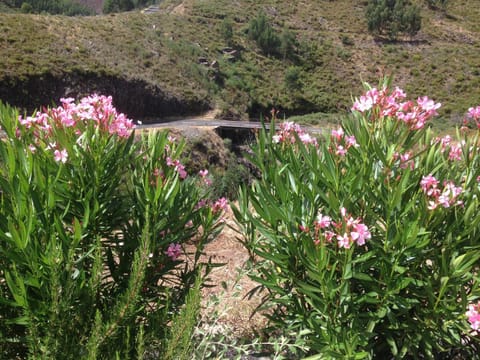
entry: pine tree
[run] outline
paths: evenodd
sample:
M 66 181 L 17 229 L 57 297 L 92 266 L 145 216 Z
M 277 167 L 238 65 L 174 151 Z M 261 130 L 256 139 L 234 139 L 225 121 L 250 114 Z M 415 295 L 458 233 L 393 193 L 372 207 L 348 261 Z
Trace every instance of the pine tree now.
M 260 13 L 255 19 L 251 20 L 249 25 L 248 34 L 249 38 L 256 41 L 257 45 L 261 48 L 263 52 L 269 55 L 273 55 L 278 51 L 280 44 L 280 40 L 274 29 L 268 22 L 266 17 L 264 13 Z
M 385 35 L 392 39 L 396 39 L 399 33 L 402 33 L 413 37 L 421 28 L 421 20 L 420 11 L 417 7 L 413 5 L 407 0 L 370 0 L 366 10 L 366 14 L 368 26 L 368 30 L 372 33 L 380 35 Z

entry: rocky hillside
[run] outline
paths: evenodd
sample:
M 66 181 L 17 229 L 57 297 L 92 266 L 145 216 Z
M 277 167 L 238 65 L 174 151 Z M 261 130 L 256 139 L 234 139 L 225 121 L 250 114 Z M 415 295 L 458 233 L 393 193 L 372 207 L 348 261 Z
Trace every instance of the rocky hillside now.
M 223 115 L 236 118 L 266 114 L 274 107 L 286 115 L 320 112 L 329 114 L 342 112 L 351 105 L 351 97 L 360 94 L 362 80 L 375 83 L 384 75 L 393 75 L 395 84 L 402 86 L 411 96 L 429 95 L 442 104 L 443 121 L 460 119 L 468 107 L 477 104 L 480 98 L 480 10 L 476 0 L 451 1 L 445 11 L 430 8 L 418 0 L 423 20 L 420 32 L 413 37 L 401 37 L 394 42 L 368 34 L 365 16 L 366 1 L 348 0 L 287 1 L 269 0 L 261 2 L 250 0 L 163 0 L 156 12 L 132 12 L 113 15 L 76 18 L 34 15 L 0 14 L 0 98 L 15 105 L 31 108 L 57 101 L 60 96 L 77 96 L 94 91 L 112 94 L 119 108 L 131 116 L 140 117 L 202 112 L 206 108 L 218 107 Z M 294 41 L 287 54 L 266 54 L 248 35 L 249 23 L 262 13 L 278 35 L 293 33 Z

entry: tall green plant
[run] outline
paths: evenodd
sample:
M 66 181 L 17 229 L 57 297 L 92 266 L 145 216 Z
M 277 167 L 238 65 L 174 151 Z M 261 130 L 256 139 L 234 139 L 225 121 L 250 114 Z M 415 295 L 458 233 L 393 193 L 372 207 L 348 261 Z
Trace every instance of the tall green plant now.
M 479 135 L 467 136 L 459 132 L 457 142 L 449 137 L 435 139 L 425 125 L 440 106 L 424 96 L 415 102 L 405 100 L 405 94 L 398 88 L 391 90 L 385 82 L 379 89 L 371 88 L 355 102 L 350 118 L 319 143 L 292 123 L 284 123 L 278 132 L 264 130 L 259 135 L 251 160 L 263 175 L 253 186 L 243 188 L 235 214 L 246 235 L 246 246 L 257 261 L 257 272 L 253 277 L 266 292 L 266 306 L 270 307 L 269 317 L 275 326 L 303 333 L 313 358 L 436 358 L 460 351 L 466 356 L 473 356 L 478 352 L 479 340 L 468 324 L 465 314 L 468 306 L 479 299 L 480 217 L 477 211 L 479 192 Z M 471 305 L 468 316 L 472 324 L 476 324 L 476 309 Z
M 130 358 L 137 351 L 146 352 L 145 344 L 154 337 L 161 342 L 160 349 L 166 346 L 163 342 L 173 315 L 183 304 L 186 296 L 198 277 L 202 282 L 213 264 L 203 264 L 200 259 L 205 243 L 213 238 L 219 230 L 222 206 L 207 201 L 196 180 L 189 178 L 179 160 L 183 145 L 168 136 L 166 132 L 142 136 L 140 141 L 135 141 L 132 122 L 113 108 L 112 99 L 102 96 L 89 96 L 76 105 L 72 99 L 62 99 L 62 106 L 41 112 L 29 117 L 20 117 L 14 109 L 0 105 L 0 125 L 6 136 L 0 143 L 0 331 L 1 348 L 5 357 L 19 356 L 40 359 L 68 359 L 76 357 L 97 359 Z

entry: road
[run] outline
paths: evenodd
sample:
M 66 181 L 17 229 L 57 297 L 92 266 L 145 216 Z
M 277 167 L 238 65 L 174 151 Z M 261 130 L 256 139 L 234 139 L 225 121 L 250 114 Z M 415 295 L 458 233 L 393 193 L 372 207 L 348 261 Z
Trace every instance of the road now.
M 159 122 L 137 125 L 137 128 L 142 129 L 167 128 L 176 127 L 204 127 L 219 128 L 242 129 L 262 129 L 262 123 L 253 121 L 237 121 L 217 119 L 208 119 L 188 118 L 164 122 Z M 323 129 L 309 126 L 302 126 L 302 129 L 309 133 L 321 133 Z M 266 123 L 267 128 L 271 125 Z M 278 123 L 275 128 L 279 128 Z

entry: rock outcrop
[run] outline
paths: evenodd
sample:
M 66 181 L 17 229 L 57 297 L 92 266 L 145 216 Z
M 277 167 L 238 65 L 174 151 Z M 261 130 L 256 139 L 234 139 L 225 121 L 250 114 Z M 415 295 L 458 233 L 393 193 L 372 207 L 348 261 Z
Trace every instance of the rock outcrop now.
M 143 80 L 135 79 L 127 79 L 108 74 L 86 73 L 69 73 L 57 75 L 48 74 L 25 76 L 21 78 L 13 78 L 5 77 L 0 80 L 0 100 L 14 106 L 24 110 L 29 113 L 43 106 L 51 106 L 57 104 L 61 97 L 68 97 L 79 98 L 94 93 L 112 96 L 114 104 L 118 111 L 122 112 L 132 118 L 157 118 L 197 114 L 203 112 L 209 108 L 208 99 L 193 99 L 167 93 L 158 85 L 149 83 Z

